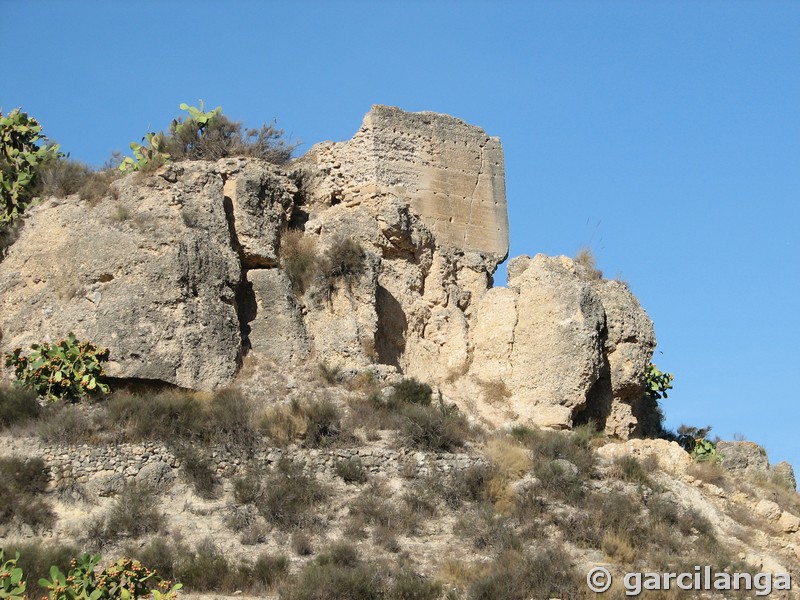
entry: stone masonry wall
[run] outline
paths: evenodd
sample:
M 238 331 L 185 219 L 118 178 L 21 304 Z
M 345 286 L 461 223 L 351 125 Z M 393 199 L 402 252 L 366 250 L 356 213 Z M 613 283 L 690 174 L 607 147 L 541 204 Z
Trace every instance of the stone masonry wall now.
M 413 474 L 424 475 L 436 472 L 445 473 L 485 463 L 482 459 L 462 453 L 444 453 L 440 454 L 381 448 L 288 449 L 266 447 L 255 452 L 252 459 L 244 459 L 220 448 L 210 450 L 211 461 L 219 477 L 229 478 L 244 472 L 246 465 L 252 463 L 269 466 L 287 457 L 306 466 L 306 470 L 317 475 L 332 477 L 337 462 L 358 459 L 368 472 L 393 476 Z M 146 479 L 156 483 L 173 480 L 179 473 L 182 461 L 166 445 L 151 442 L 140 444 L 122 444 L 102 446 L 85 445 L 69 446 L 50 445 L 42 447 L 39 454 L 51 470 L 52 484 L 57 487 L 63 482 L 92 483 L 113 482 L 120 483 L 126 480 Z

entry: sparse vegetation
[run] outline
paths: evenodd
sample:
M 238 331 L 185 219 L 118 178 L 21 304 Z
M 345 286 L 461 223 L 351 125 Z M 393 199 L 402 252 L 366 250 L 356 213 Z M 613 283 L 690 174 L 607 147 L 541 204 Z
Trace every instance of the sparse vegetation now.
M 0 429 L 6 428 L 35 420 L 40 415 L 42 410 L 37 399 L 37 394 L 32 390 L 15 386 L 7 386 L 0 383 Z
M 163 514 L 158 510 L 157 496 L 159 492 L 151 486 L 134 481 L 127 484 L 118 495 L 105 515 L 100 515 L 88 523 L 86 532 L 87 541 L 98 542 L 102 544 L 116 541 L 122 536 L 137 538 L 147 534 L 160 533 L 165 523 Z
M 303 466 L 286 459 L 283 459 L 277 463 L 272 472 L 266 474 L 252 473 L 234 480 L 234 497 L 239 504 L 253 504 L 266 521 L 282 529 L 290 529 L 308 525 L 312 522 L 311 509 L 327 497 L 327 491 L 314 477 L 303 472 Z
M 596 260 L 592 251 L 587 247 L 585 247 L 580 249 L 575 258 L 575 262 L 580 276 L 589 281 L 596 280 L 601 280 L 603 277 L 603 272 L 596 268 Z
M 316 252 L 316 246 L 313 237 L 305 235 L 301 230 L 289 229 L 281 236 L 280 257 L 281 267 L 288 277 L 296 296 L 302 296 L 309 287 L 319 269 L 319 263 Z
M 51 528 L 55 521 L 55 514 L 49 504 L 41 497 L 46 488 L 49 478 L 49 472 L 43 460 L 39 458 L 24 459 L 16 457 L 0 458 L 0 525 L 15 523 L 29 526 L 35 531 L 41 531 Z

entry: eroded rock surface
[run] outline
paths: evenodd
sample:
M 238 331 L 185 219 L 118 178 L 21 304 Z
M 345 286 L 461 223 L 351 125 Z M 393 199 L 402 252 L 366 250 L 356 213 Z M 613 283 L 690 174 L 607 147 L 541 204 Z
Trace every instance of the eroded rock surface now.
M 415 377 L 438 387 L 443 398 L 495 425 L 520 422 L 564 429 L 592 417 L 619 438 L 641 433 L 650 407 L 641 404 L 643 376 L 655 344 L 652 323 L 624 284 L 596 279 L 568 257 L 523 256 L 510 261 L 508 288 L 492 288 L 494 272 L 509 250 L 502 147 L 498 139 L 453 117 L 375 106 L 351 141 L 317 144 L 305 156 L 279 168 L 259 160 L 242 158 L 178 163 L 149 174 L 134 174 L 114 183 L 114 194 L 91 206 L 76 199 L 50 200 L 30 212 L 20 237 L 0 266 L 1 350 L 59 339 L 70 332 L 111 349 L 111 376 L 156 380 L 205 391 L 232 383 L 245 353 L 260 355 L 290 370 L 324 365 L 345 375 L 367 370 L 381 378 Z M 343 242 L 355 242 L 360 251 L 357 268 L 348 274 L 336 266 Z M 301 280 L 287 253 L 286 236 L 302 236 L 300 261 L 308 272 Z

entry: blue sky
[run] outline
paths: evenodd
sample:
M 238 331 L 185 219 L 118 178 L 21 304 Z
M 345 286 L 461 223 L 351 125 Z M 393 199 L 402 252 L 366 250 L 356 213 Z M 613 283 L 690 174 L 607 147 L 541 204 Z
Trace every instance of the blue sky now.
M 538 253 L 575 255 L 582 246 L 591 246 L 605 275 L 624 277 L 654 320 L 659 343 L 654 362 L 676 375 L 675 390 L 664 403 L 668 426 L 713 424 L 715 433 L 730 440 L 737 432 L 766 446 L 772 461 L 789 460 L 800 467 L 798 429 L 799 253 L 797 228 L 800 217 L 800 3 L 769 1 L 569 2 L 153 2 L 0 2 L 0 53 L 6 58 L 0 85 L 0 108 L 25 108 L 72 157 L 99 166 L 115 149 L 124 151 L 148 129 L 166 129 L 181 102 L 221 105 L 228 116 L 254 126 L 275 118 L 291 137 L 301 140 L 300 154 L 318 141 L 349 139 L 373 103 L 449 113 L 502 138 L 505 152 L 512 256 Z

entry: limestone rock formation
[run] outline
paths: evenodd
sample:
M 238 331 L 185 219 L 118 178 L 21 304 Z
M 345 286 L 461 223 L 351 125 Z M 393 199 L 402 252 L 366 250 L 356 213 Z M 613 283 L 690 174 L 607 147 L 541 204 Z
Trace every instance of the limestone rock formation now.
M 514 413 L 523 421 L 547 426 L 570 427 L 573 414 L 585 406 L 588 392 L 599 378 L 602 359 L 602 336 L 605 325 L 603 306 L 591 285 L 576 275 L 573 262 L 565 257 L 552 258 L 537 254 L 535 258 L 521 257 L 513 259 L 509 265 L 508 289 L 495 291 L 482 299 L 471 345 L 475 348 L 470 373 L 480 381 L 493 385 L 505 385 L 510 391 L 510 402 Z M 497 326 L 498 322 L 508 323 L 512 328 Z M 487 323 L 480 323 L 483 315 L 487 316 Z
M 210 388 L 228 383 L 236 373 L 241 344 L 240 325 L 237 313 L 237 294 L 243 270 L 232 242 L 223 202 L 223 178 L 214 164 L 196 164 L 179 175 L 169 170 L 170 183 L 162 176 L 131 176 L 115 184 L 118 198 L 110 198 L 93 206 L 73 200 L 51 200 L 30 211 L 18 242 L 12 246 L 0 267 L 0 324 L 3 351 L 41 341 L 56 342 L 72 330 L 80 338 L 111 348 L 111 362 L 107 369 L 112 376 L 163 381 L 190 388 Z
M 40 341 L 56 341 L 70 332 L 111 349 L 111 376 L 154 380 L 205 391 L 231 384 L 247 352 L 292 369 L 324 364 L 346 375 L 369 369 L 378 378 L 416 377 L 437 387 L 443 398 L 496 425 L 517 422 L 562 428 L 593 418 L 615 435 L 626 438 L 645 429 L 649 407 L 641 403 L 643 376 L 655 344 L 652 323 L 628 289 L 618 282 L 595 280 L 568 257 L 520 257 L 510 261 L 508 288 L 493 288 L 493 274 L 509 250 L 502 147 L 498 139 L 453 117 L 375 106 L 351 141 L 316 144 L 305 156 L 281 167 L 246 158 L 174 163 L 149 174 L 136 173 L 114 183 L 113 194 L 92 206 L 75 198 L 50 200 L 30 211 L 19 239 L 0 265 L 0 351 Z

